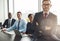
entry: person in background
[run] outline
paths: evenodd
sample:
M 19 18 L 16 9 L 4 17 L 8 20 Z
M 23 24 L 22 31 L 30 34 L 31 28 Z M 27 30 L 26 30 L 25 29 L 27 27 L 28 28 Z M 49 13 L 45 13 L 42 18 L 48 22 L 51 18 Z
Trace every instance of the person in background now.
M 49 0 L 43 0 L 42 3 L 42 5 L 43 11 L 36 13 L 33 21 L 34 33 L 34 37 L 37 37 L 35 38 L 36 40 L 37 41 L 58 41 L 51 36 L 53 35 L 52 32 L 56 26 L 57 24 L 57 16 L 49 11 L 51 6 L 51 1 Z
M 8 16 L 8 20 L 7 18 L 3 24 L 3 27 L 1 28 L 8 28 L 12 26 L 16 20 L 12 18 L 12 15 L 9 11 Z
M 34 32 L 32 24 L 33 22 L 34 15 L 33 14 L 29 14 L 28 17 L 30 22 L 27 23 L 27 27 L 26 34 L 29 35 L 30 38 L 33 39 L 33 34 L 32 33 Z
M 32 24 L 34 16 L 33 14 L 29 14 L 28 17 L 30 22 L 27 23 L 27 29 L 26 33 L 28 34 L 32 34 L 33 32 L 32 27 L 33 29 Z
M 17 12 L 17 16 L 18 20 L 15 21 L 14 25 L 10 27 L 7 29 L 2 29 L 3 32 L 7 31 L 11 31 L 14 30 L 16 35 L 14 41 L 20 41 L 22 37 L 21 34 L 25 34 L 26 30 L 26 24 L 25 20 L 22 19 L 21 16 L 22 18 L 22 13 L 21 12 Z

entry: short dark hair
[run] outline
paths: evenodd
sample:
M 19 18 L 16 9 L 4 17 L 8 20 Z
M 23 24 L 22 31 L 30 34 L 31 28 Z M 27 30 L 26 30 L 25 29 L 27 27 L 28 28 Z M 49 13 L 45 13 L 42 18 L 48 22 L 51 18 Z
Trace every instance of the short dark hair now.
M 34 14 L 30 14 L 29 13 L 28 18 L 32 15 Z
M 17 13 L 21 13 L 22 14 L 19 10 Z
M 46 1 L 50 1 L 51 2 L 50 0 L 43 0 L 42 2 Z

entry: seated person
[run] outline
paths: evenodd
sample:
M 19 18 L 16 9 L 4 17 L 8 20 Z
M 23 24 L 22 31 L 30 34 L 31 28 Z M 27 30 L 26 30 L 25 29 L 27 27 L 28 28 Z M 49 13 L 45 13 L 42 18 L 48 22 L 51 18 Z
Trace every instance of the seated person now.
M 30 34 L 33 33 L 32 26 L 33 18 L 33 14 L 29 14 L 28 17 L 30 21 L 30 22 L 27 23 L 27 29 L 26 34 Z
M 3 28 L 2 30 L 3 32 L 7 31 L 11 31 L 14 30 L 16 35 L 14 41 L 20 41 L 22 37 L 21 35 L 22 33 L 22 35 L 25 34 L 26 30 L 26 24 L 25 20 L 22 19 L 21 16 L 22 18 L 22 13 L 21 12 L 17 12 L 17 16 L 18 20 L 15 21 L 14 25 L 6 29 Z
M 32 34 L 34 31 L 32 26 L 33 18 L 34 17 L 33 14 L 29 14 L 28 17 L 30 21 L 30 22 L 27 23 L 27 28 L 26 33 L 32 40 L 33 38 L 33 34 Z
M 3 27 L 1 28 L 8 28 L 12 26 L 16 20 L 14 19 L 12 19 L 12 15 L 9 11 L 8 16 L 8 20 L 7 18 L 3 24 Z

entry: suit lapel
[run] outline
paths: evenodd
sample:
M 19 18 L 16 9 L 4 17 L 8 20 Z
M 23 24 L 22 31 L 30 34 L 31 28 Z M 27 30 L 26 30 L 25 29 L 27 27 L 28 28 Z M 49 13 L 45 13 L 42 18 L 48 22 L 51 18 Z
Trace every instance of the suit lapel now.
M 48 18 L 51 18 L 52 14 L 49 12 Z

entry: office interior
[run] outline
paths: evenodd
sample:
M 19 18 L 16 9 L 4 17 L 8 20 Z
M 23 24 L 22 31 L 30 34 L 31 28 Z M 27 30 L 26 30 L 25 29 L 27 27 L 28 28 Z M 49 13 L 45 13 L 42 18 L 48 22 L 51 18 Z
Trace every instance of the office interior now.
M 8 12 L 11 12 L 12 13 L 12 17 L 17 20 L 17 16 L 16 15 L 18 11 L 21 11 L 22 12 L 22 18 L 25 19 L 27 21 L 28 14 L 31 13 L 35 15 L 36 12 L 39 12 L 42 11 L 42 6 L 41 6 L 42 5 L 42 0 L 0 0 L 0 28 L 2 25 L 4 23 L 5 19 L 7 19 L 8 18 Z M 51 12 L 53 12 L 54 14 L 57 15 L 57 24 L 60 27 L 60 6 L 59 3 L 60 3 L 59 0 L 51 0 L 52 3 L 52 6 L 50 10 Z M 13 41 L 14 38 L 12 38 L 12 40 L 11 40 L 10 35 L 7 36 L 7 35 L 5 35 L 6 33 L 4 34 L 1 31 L 0 34 L 2 34 L 0 35 L 0 41 L 4 41 L 5 40 L 8 41 L 8 38 L 10 40 Z M 5 39 L 5 37 L 8 37 Z M 1 35 L 3 35 L 1 36 Z M 2 36 L 3 36 L 3 37 Z M 14 37 L 14 36 L 13 37 Z M 2 38 L 3 38 L 3 39 Z

